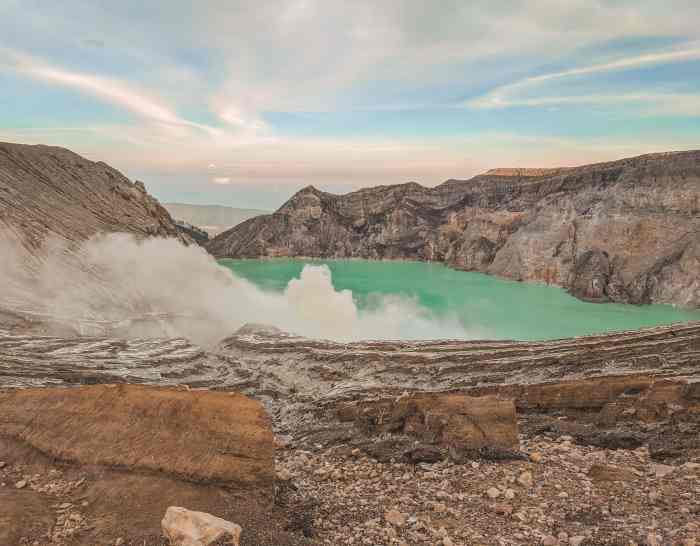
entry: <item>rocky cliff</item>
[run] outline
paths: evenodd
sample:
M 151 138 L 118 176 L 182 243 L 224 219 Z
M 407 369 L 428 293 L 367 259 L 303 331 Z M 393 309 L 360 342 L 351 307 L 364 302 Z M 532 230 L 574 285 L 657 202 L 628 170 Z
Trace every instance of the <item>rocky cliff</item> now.
M 639 303 L 672 303 L 689 306 L 700 305 L 700 151 L 647 155 L 618 161 L 563 169 L 522 170 L 514 169 L 497 170 L 466 180 L 450 180 L 432 189 L 413 183 L 365 189 L 345 195 L 328 194 L 309 186 L 297 193 L 274 214 L 253 218 L 214 238 L 207 247 L 216 257 L 307 256 L 335 258 L 410 259 L 441 261 L 452 267 L 526 281 L 544 282 L 562 286 L 578 297 L 591 300 Z
M 102 162 L 92 162 L 66 149 L 40 145 L 33 146 L 0 142 L 0 227 L 11 231 L 29 248 L 39 248 L 49 234 L 71 242 L 84 240 L 97 233 L 110 232 L 126 232 L 141 236 L 177 237 L 184 241 L 188 239 L 179 232 L 167 211 L 147 191 L 141 182 L 132 182 L 118 171 Z

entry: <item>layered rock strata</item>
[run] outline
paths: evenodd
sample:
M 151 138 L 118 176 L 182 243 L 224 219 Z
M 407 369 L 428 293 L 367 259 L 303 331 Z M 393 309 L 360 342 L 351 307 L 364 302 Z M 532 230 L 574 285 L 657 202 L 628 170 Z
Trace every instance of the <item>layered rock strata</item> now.
M 273 437 L 268 417 L 259 403 L 237 393 L 221 393 L 129 385 L 88 386 L 72 389 L 24 389 L 0 391 L 0 435 L 18 440 L 56 459 L 75 463 L 127 468 L 139 471 L 160 472 L 185 478 L 193 481 L 226 483 L 239 487 L 271 488 L 274 477 Z
M 424 401 L 399 415 L 414 415 L 408 428 L 415 428 L 415 418 L 425 414 L 424 403 L 436 414 L 446 399 L 428 393 L 457 393 L 471 397 L 495 396 L 513 400 L 518 413 L 557 413 L 584 414 L 602 425 L 629 419 L 645 422 L 691 418 L 700 411 L 697 386 L 700 379 L 700 323 L 691 323 L 636 331 L 543 342 L 476 341 L 335 343 L 290 336 L 272 328 L 245 327 L 210 351 L 204 351 L 182 340 L 147 340 L 73 339 L 11 335 L 0 336 L 0 384 L 16 387 L 84 383 L 145 383 L 240 391 L 262 400 L 271 413 L 277 432 L 305 441 L 336 442 L 359 435 L 380 436 L 385 430 L 364 426 L 360 420 L 342 416 L 360 415 L 363 408 L 380 407 L 389 400 L 412 394 Z M 406 418 L 395 428 L 403 434 L 408 430 Z M 440 426 L 430 434 L 442 437 Z
M 298 192 L 274 214 L 253 218 L 217 236 L 207 245 L 210 252 L 219 258 L 302 257 L 432 260 L 460 269 L 482 272 L 516 280 L 549 283 L 562 286 L 578 297 L 589 300 L 640 303 L 672 303 L 696 308 L 700 302 L 700 151 L 655 154 L 568 169 L 498 170 L 466 180 L 450 180 L 432 189 L 413 183 L 365 189 L 344 195 L 332 195 L 310 186 Z
M 99 233 L 126 232 L 141 237 L 153 236 L 174 237 L 189 241 L 178 229 L 170 216 L 157 200 L 148 194 L 143 183 L 131 181 L 117 170 L 102 162 L 90 161 L 64 148 L 36 145 L 0 143 L 0 229 L 9 232 L 30 249 L 39 249 L 50 235 L 60 241 L 79 242 Z

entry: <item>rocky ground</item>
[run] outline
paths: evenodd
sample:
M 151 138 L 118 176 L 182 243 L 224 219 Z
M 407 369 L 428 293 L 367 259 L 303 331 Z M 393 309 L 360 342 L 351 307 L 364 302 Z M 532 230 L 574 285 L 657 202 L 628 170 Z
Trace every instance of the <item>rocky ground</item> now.
M 529 459 L 513 461 L 476 460 L 465 464 L 456 464 L 446 461 L 413 465 L 399 461 L 379 462 L 359 450 L 340 446 L 325 450 L 311 451 L 288 449 L 278 452 L 278 473 L 293 494 L 315 500 L 312 523 L 317 543 L 331 545 L 351 544 L 362 545 L 566 545 L 587 546 L 676 545 L 689 546 L 700 543 L 700 459 L 677 464 L 655 463 L 646 447 L 614 450 L 576 444 L 571 436 L 538 435 L 521 436 L 521 445 Z
M 686 324 L 640 331 L 549 342 L 372 342 L 340 344 L 298 338 L 267 328 L 247 327 L 209 351 L 180 340 L 134 340 L 40 337 L 5 331 L 0 337 L 0 382 L 13 388 L 0 389 L 0 508 L 0 546 L 116 546 L 161 546 L 160 519 L 171 504 L 207 512 L 242 525 L 242 545 L 478 545 L 689 546 L 700 542 L 700 324 Z M 260 468 L 261 487 L 241 487 L 247 468 Z M 257 430 L 255 451 L 229 439 Z M 230 392 L 243 392 L 263 403 L 271 419 L 263 419 L 262 405 Z M 171 387 L 130 386 L 131 382 Z M 246 417 L 243 407 L 259 408 Z
M 305 450 L 279 444 L 276 463 L 278 480 L 274 507 L 264 512 L 271 522 L 239 507 L 234 511 L 219 501 L 220 514 L 244 525 L 243 545 L 283 544 L 352 545 L 474 545 L 689 546 L 700 543 L 700 459 L 667 464 L 654 461 L 647 447 L 612 450 L 577 444 L 572 436 L 551 434 L 521 435 L 521 445 L 527 459 L 503 461 L 481 459 L 458 464 L 447 461 L 413 464 L 397 461 L 381 462 L 358 449 L 346 445 Z M 223 497 L 231 494 L 215 487 L 203 488 L 162 478 L 128 479 L 116 472 L 54 463 L 25 455 L 19 462 L 0 461 L 0 522 L 21 515 L 21 532 L 10 536 L 14 526 L 0 526 L 0 543 L 9 546 L 99 545 L 160 546 L 168 543 L 153 531 L 152 517 L 157 519 L 163 502 L 148 495 L 158 494 L 197 506 L 203 495 Z M 150 505 L 139 519 L 134 517 L 135 507 Z M 132 541 L 134 526 L 143 531 L 138 542 Z M 101 542 L 93 542 L 96 531 L 106 538 Z M 114 518 L 106 518 L 106 511 L 113 511 Z

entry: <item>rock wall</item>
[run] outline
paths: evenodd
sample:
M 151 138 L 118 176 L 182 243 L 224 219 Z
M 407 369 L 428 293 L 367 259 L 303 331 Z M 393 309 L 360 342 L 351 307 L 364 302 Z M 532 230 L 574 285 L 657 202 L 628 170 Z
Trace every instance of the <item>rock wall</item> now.
M 102 162 L 92 162 L 66 149 L 40 145 L 33 146 L 20 144 L 0 143 L 0 227 L 13 233 L 29 248 L 38 249 L 49 235 L 71 242 L 84 240 L 97 233 L 112 232 L 129 232 L 141 237 L 152 236 L 175 237 L 187 243 L 191 240 L 179 232 L 168 212 L 148 193 L 141 182 L 132 182 L 118 171 Z
M 440 261 L 454 268 L 481 272 L 517 280 L 549 283 L 562 286 L 578 297 L 589 300 L 640 303 L 671 303 L 694 307 L 700 306 L 700 151 L 648 155 L 578 168 L 533 171 L 499 170 L 467 180 L 450 180 L 432 189 L 414 183 L 365 189 L 345 195 L 326 194 L 310 186 L 297 193 L 274 214 L 253 218 L 212 239 L 207 248 L 217 257 L 250 258 L 271 256 L 307 256 L 332 258 L 407 259 Z

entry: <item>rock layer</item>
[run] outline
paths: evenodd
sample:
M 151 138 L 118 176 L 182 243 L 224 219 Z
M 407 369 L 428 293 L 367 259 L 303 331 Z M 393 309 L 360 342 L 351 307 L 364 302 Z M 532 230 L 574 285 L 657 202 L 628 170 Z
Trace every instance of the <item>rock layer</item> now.
M 700 151 L 645 155 L 629 159 L 568 169 L 540 170 L 498 170 L 467 180 L 450 180 L 432 189 L 414 183 L 365 189 L 345 195 L 326 194 L 310 186 L 297 193 L 274 214 L 251 219 L 212 239 L 207 248 L 217 257 L 248 258 L 271 256 L 301 256 L 334 258 L 409 259 L 440 261 L 459 269 L 478 271 L 518 280 L 551 283 L 565 287 L 578 297 L 591 300 L 639 303 L 672 303 L 696 307 L 700 304 Z
M 220 482 L 261 489 L 270 488 L 274 478 L 274 453 L 270 422 L 260 404 L 240 394 L 138 386 L 113 385 L 84 387 L 72 389 L 21 389 L 0 392 L 0 435 L 17 439 L 57 459 L 76 463 L 128 468 L 134 470 L 161 472 L 200 482 Z
M 417 394 L 377 400 L 352 402 L 341 405 L 337 413 L 341 421 L 353 421 L 368 433 L 374 435 L 390 433 L 397 433 L 414 437 L 424 444 L 445 448 L 453 459 L 462 460 L 466 456 L 485 450 L 496 452 L 515 452 L 519 450 L 519 444 L 516 412 L 513 400 L 489 396 L 472 397 L 457 393 L 421 393 Z
M 271 328 L 247 326 L 212 350 L 204 351 L 181 340 L 151 340 L 69 339 L 1 334 L 0 345 L 0 384 L 16 387 L 86 383 L 108 383 L 123 382 L 200 387 L 240 391 L 263 401 L 271 414 L 277 431 L 313 442 L 316 437 L 332 442 L 356 434 L 338 425 L 343 420 L 355 428 L 354 419 L 338 419 L 349 406 L 376 407 L 405 394 L 440 398 L 430 393 L 459 393 L 472 397 L 496 396 L 514 401 L 518 413 L 545 412 L 585 413 L 602 425 L 631 418 L 648 422 L 700 414 L 698 387 L 700 376 L 700 322 L 626 332 L 542 342 L 486 341 L 382 342 L 335 343 L 292 336 Z
M 49 235 L 71 242 L 82 241 L 98 233 L 115 232 L 129 232 L 141 237 L 152 236 L 175 237 L 188 242 L 187 236 L 181 235 L 167 211 L 148 193 L 141 182 L 132 182 L 118 171 L 104 163 L 90 161 L 66 149 L 40 145 L 33 146 L 0 142 L 0 228 L 11 231 L 27 248 L 38 249 Z

